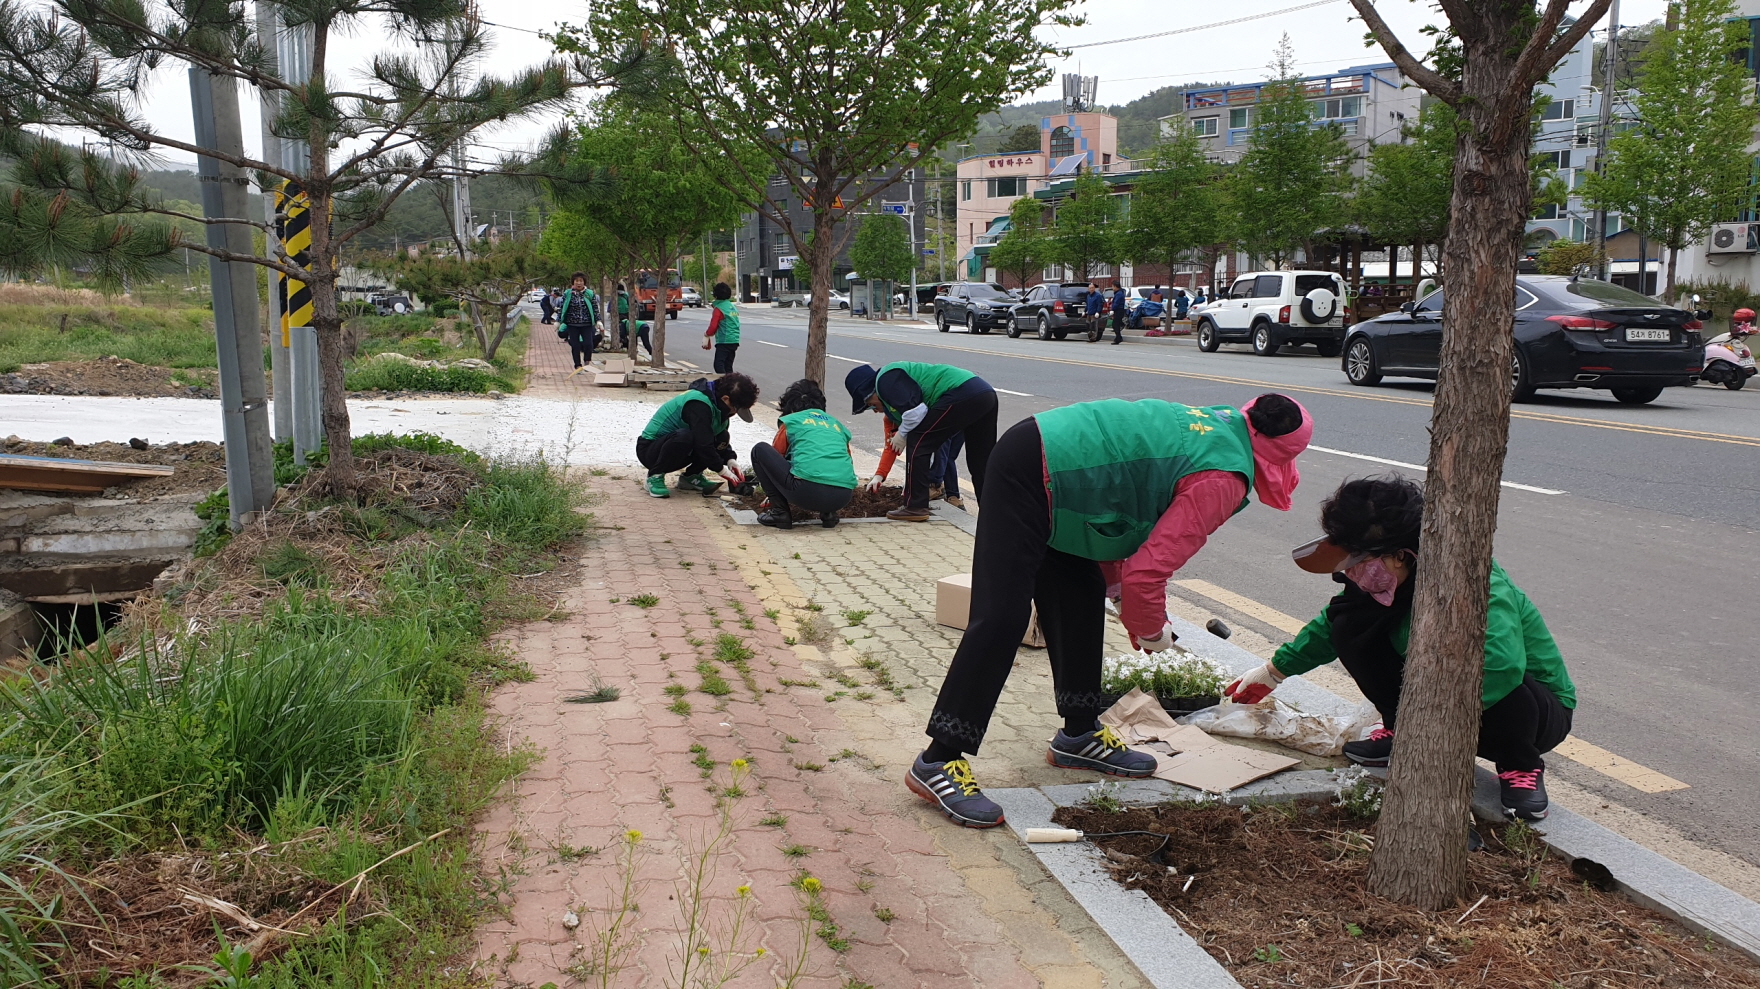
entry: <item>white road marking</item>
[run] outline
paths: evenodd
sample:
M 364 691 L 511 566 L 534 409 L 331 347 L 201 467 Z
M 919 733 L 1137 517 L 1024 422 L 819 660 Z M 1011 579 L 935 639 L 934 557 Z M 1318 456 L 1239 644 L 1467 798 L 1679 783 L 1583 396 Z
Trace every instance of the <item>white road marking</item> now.
M 758 340 L 754 342 L 761 344 L 785 349 L 789 349 L 787 345 L 768 341 Z
M 1005 394 L 1021 397 L 1034 397 L 1030 394 L 992 386 L 994 391 Z
M 827 358 L 858 364 L 868 363 L 866 361 L 834 355 L 827 354 Z
M 1351 452 L 1310 445 L 1307 449 L 1311 451 L 1329 454 L 1376 463 L 1405 468 L 1422 472 L 1427 472 L 1427 466 Z M 1563 495 L 1569 493 L 1562 490 L 1545 488 L 1507 481 L 1500 481 L 1501 485 L 1508 488 L 1546 495 Z

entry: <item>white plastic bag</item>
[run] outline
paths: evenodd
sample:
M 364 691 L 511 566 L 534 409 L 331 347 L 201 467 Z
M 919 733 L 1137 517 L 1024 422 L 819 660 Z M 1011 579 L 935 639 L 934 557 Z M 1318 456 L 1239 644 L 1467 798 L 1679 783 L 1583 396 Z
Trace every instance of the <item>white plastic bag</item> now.
M 1240 704 L 1228 701 L 1192 713 L 1177 719 L 1179 723 L 1198 727 L 1209 734 L 1269 740 L 1308 754 L 1327 756 L 1339 756 L 1345 743 L 1365 737 L 1371 727 L 1380 721 L 1380 715 L 1372 704 L 1361 702 L 1349 716 L 1330 716 L 1305 713 L 1272 696 L 1257 704 Z

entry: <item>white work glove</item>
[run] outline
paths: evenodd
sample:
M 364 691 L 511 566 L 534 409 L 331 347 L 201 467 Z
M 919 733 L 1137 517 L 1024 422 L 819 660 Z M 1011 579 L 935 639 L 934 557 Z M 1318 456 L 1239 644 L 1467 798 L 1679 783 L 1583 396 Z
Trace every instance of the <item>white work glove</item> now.
M 726 479 L 730 486 L 735 487 L 745 482 L 745 477 L 736 462 L 730 460 L 719 472 L 722 477 Z
M 706 351 L 712 349 L 712 342 L 710 338 L 704 338 L 701 349 Z
M 907 438 L 907 433 L 901 430 L 894 433 L 889 442 L 892 450 L 898 454 L 904 454 L 906 448 Z
M 868 480 L 864 486 L 868 492 L 873 493 L 877 492 L 881 487 L 885 479 L 883 475 L 875 474 Z
M 1278 671 L 1273 664 L 1268 663 L 1242 677 L 1237 679 L 1224 688 L 1223 694 L 1227 699 L 1239 704 L 1256 704 L 1272 693 L 1287 676 Z
M 1164 624 L 1161 630 L 1154 637 L 1140 638 L 1134 634 L 1130 636 L 1134 647 L 1146 653 L 1155 653 L 1169 649 L 1178 638 L 1170 624 Z

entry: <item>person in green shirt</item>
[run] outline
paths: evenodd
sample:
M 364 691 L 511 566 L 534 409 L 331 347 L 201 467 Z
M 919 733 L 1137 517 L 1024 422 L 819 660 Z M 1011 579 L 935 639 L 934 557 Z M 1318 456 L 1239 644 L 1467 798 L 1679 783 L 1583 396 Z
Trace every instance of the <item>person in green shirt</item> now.
M 1291 642 L 1279 648 L 1269 663 L 1230 684 L 1224 692 L 1236 702 L 1257 703 L 1288 676 L 1301 674 L 1337 659 L 1384 719 L 1367 739 L 1345 744 L 1345 755 L 1360 764 L 1385 767 L 1393 751 L 1410 632 L 1414 576 L 1421 559 L 1419 540 L 1424 497 L 1420 486 L 1400 476 L 1348 480 L 1322 504 L 1321 523 L 1325 536 L 1295 550 L 1296 562 L 1309 572 L 1328 573 L 1343 586 L 1324 611 L 1304 627 Z M 1535 606 L 1494 561 L 1489 576 L 1489 604 L 1485 642 L 1478 755 L 1496 764 L 1503 805 L 1512 816 L 1538 821 L 1548 814 L 1542 754 L 1558 746 L 1570 731 L 1577 695 L 1558 648 Z
M 755 478 L 765 491 L 770 507 L 758 517 L 759 524 L 784 529 L 792 528 L 792 504 L 819 514 L 824 528 L 835 527 L 839 511 L 851 502 L 857 483 L 850 447 L 853 437 L 846 426 L 826 412 L 826 395 L 812 379 L 802 379 L 787 387 L 778 403 L 781 414 L 774 443 L 758 443 L 752 448 L 750 460 Z
M 706 350 L 714 348 L 713 368 L 716 374 L 726 374 L 734 371 L 734 362 L 740 341 L 740 320 L 737 307 L 731 300 L 731 289 L 727 284 L 718 282 L 713 288 L 714 301 L 711 305 L 712 313 L 702 346 Z

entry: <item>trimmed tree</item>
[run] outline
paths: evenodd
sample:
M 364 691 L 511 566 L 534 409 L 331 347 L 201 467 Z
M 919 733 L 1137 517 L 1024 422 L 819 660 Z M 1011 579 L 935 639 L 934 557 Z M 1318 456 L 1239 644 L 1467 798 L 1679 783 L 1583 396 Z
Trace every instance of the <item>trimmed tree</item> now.
M 903 218 L 891 213 L 880 213 L 864 217 L 857 230 L 848 255 L 856 271 L 872 285 L 876 281 L 895 283 L 908 280 L 912 271 L 913 253 L 909 228 Z
M 1365 175 L 1350 205 L 1350 212 L 1378 243 L 1390 245 L 1414 245 L 1414 258 L 1421 258 L 1423 244 L 1442 244 L 1446 239 L 1452 193 L 1455 150 L 1455 112 L 1445 103 L 1435 103 L 1423 108 L 1416 123 L 1407 127 L 1404 142 L 1377 145 L 1369 151 Z M 1413 264 L 1413 285 L 1418 284 L 1421 259 Z
M 1008 229 L 992 248 L 989 254 L 990 264 L 1000 272 L 1016 275 L 1019 288 L 1026 288 L 1033 274 L 1043 270 L 1050 262 L 1050 243 L 1045 234 L 1044 225 L 1045 203 L 1030 196 L 1025 196 L 1015 201 L 1010 208 Z
M 1149 171 L 1134 183 L 1122 238 L 1123 254 L 1134 264 L 1158 264 L 1166 267 L 1171 280 L 1176 266 L 1190 257 L 1193 252 L 1224 239 L 1221 211 L 1221 192 L 1216 181 L 1216 167 L 1205 158 L 1199 138 L 1183 123 L 1150 150 L 1148 158 Z
M 1085 280 L 1093 276 L 1096 269 L 1118 263 L 1123 257 L 1120 233 L 1121 199 L 1113 194 L 1112 186 L 1103 176 L 1084 169 L 1074 180 L 1070 189 L 1063 199 L 1057 202 L 1049 239 L 1051 260 L 1071 269 L 1073 280 Z
M 564 50 L 619 51 L 636 46 L 672 60 L 669 70 L 643 77 L 645 92 L 656 96 L 693 152 L 706 161 L 737 161 L 725 187 L 781 228 L 812 277 L 804 374 L 823 384 L 833 262 L 846 244 L 845 218 L 923 164 L 917 154 L 974 131 L 981 117 L 1050 79 L 1045 61 L 1057 48 L 1036 36 L 1043 26 L 1079 23 L 1066 12 L 1075 0 L 846 0 L 829 7 L 814 0 L 608 0 L 586 28 L 564 28 L 557 42 Z M 735 151 L 750 147 L 760 149 L 756 165 Z
M 1609 0 L 1593 0 L 1569 27 L 1562 26 L 1570 0 L 1548 0 L 1541 11 L 1532 0 L 1438 0 L 1449 22 L 1429 68 L 1405 47 L 1370 0 L 1351 0 L 1376 40 L 1413 82 L 1452 107 L 1457 113 L 1456 162 L 1445 263 L 1451 277 L 1443 317 L 1444 332 L 1433 409 L 1421 539 L 1423 563 L 1418 569 L 1400 709 L 1398 758 L 1393 760 L 1367 881 L 1372 893 L 1434 911 L 1457 902 L 1466 882 L 1468 818 L 1479 724 L 1491 558 L 1509 424 L 1516 270 L 1532 196 L 1529 157 L 1535 85 L 1575 47 L 1605 13 Z
M 1679 27 L 1658 32 L 1646 49 L 1638 80 L 1636 125 L 1611 135 L 1605 171 L 1586 177 L 1586 194 L 1591 202 L 1626 216 L 1628 223 L 1669 249 L 1662 299 L 1674 299 L 1678 252 L 1707 235 L 1712 222 L 1730 219 L 1754 201 L 1750 181 L 1755 110 L 1751 100 L 1754 84 L 1744 61 L 1736 57 L 1751 45 L 1747 20 L 1734 20 L 1736 6 L 1728 0 L 1685 0 L 1679 6 Z
M 1305 85 L 1296 74 L 1293 49 L 1286 34 L 1279 44 L 1272 68 L 1276 77 L 1262 89 L 1260 101 L 1254 105 L 1249 147 L 1229 176 L 1231 198 L 1237 217 L 1237 233 L 1240 244 L 1252 257 L 1269 259 L 1277 266 L 1287 260 L 1319 230 L 1339 225 L 1344 215 L 1344 193 L 1348 187 L 1350 151 L 1337 124 L 1316 125 Z
M 530 241 L 504 241 L 465 259 L 456 255 L 440 256 L 425 254 L 400 262 L 394 270 L 398 287 L 426 299 L 445 296 L 471 306 L 471 323 L 483 360 L 493 360 L 500 346 L 513 327 L 507 318 L 533 287 L 544 287 L 568 277 L 560 262 L 544 254 Z M 486 321 L 483 310 L 493 312 L 493 322 Z

